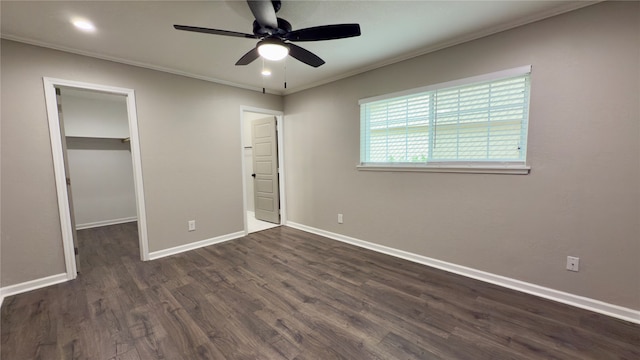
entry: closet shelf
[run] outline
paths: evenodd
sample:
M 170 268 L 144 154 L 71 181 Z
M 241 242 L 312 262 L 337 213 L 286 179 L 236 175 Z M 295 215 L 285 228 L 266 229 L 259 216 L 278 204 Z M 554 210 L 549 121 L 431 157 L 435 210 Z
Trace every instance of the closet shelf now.
M 66 136 L 66 138 L 84 139 L 88 139 L 107 140 L 118 140 L 124 143 L 126 142 L 130 142 L 130 137 L 123 138 L 121 137 L 109 137 L 89 136 Z

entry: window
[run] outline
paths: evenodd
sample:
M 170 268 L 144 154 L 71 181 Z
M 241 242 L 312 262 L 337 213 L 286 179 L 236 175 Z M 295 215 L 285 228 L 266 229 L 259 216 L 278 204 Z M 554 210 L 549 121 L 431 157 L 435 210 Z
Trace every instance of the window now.
M 527 173 L 526 156 L 530 79 L 531 66 L 518 68 L 397 93 L 360 100 L 361 122 L 361 158 L 360 169 L 383 170 L 420 170 L 486 172 Z

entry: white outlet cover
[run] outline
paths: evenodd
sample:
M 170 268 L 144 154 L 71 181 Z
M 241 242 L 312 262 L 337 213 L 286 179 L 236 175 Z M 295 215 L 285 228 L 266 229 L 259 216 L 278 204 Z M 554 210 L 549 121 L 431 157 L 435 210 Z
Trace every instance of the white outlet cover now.
M 568 256 L 567 259 L 567 264 L 566 266 L 567 270 L 572 271 L 579 271 L 579 259 L 578 257 Z

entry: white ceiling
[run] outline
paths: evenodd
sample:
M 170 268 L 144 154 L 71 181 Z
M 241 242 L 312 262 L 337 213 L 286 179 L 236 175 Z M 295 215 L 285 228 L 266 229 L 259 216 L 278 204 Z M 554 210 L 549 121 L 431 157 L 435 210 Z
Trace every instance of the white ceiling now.
M 278 16 L 289 21 L 294 29 L 337 23 L 360 23 L 362 36 L 354 38 L 317 42 L 301 42 L 297 44 L 313 52 L 325 60 L 326 64 L 316 69 L 289 58 L 284 62 L 265 62 L 264 66 L 272 70 L 273 76 L 263 79 L 260 73 L 264 62 L 260 58 L 247 66 L 234 66 L 235 62 L 256 44 L 257 40 L 187 32 L 174 30 L 173 23 L 251 33 L 253 17 L 245 1 L 9 1 L 1 0 L 1 34 L 4 38 L 151 68 L 256 90 L 266 87 L 270 92 L 284 94 L 294 92 L 415 56 L 592 4 L 585 1 L 293 1 L 283 0 Z M 79 32 L 70 22 L 72 17 L 82 17 L 92 21 L 98 29 L 93 33 Z M 287 86 L 284 90 L 285 63 Z

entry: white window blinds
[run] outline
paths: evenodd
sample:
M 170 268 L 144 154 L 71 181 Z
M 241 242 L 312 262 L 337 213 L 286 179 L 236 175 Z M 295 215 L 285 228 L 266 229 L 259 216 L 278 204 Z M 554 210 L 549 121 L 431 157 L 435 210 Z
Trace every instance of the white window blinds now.
M 415 166 L 446 162 L 525 164 L 528 121 L 530 66 L 501 72 L 374 98 L 361 100 L 361 165 L 398 165 L 407 164 Z

